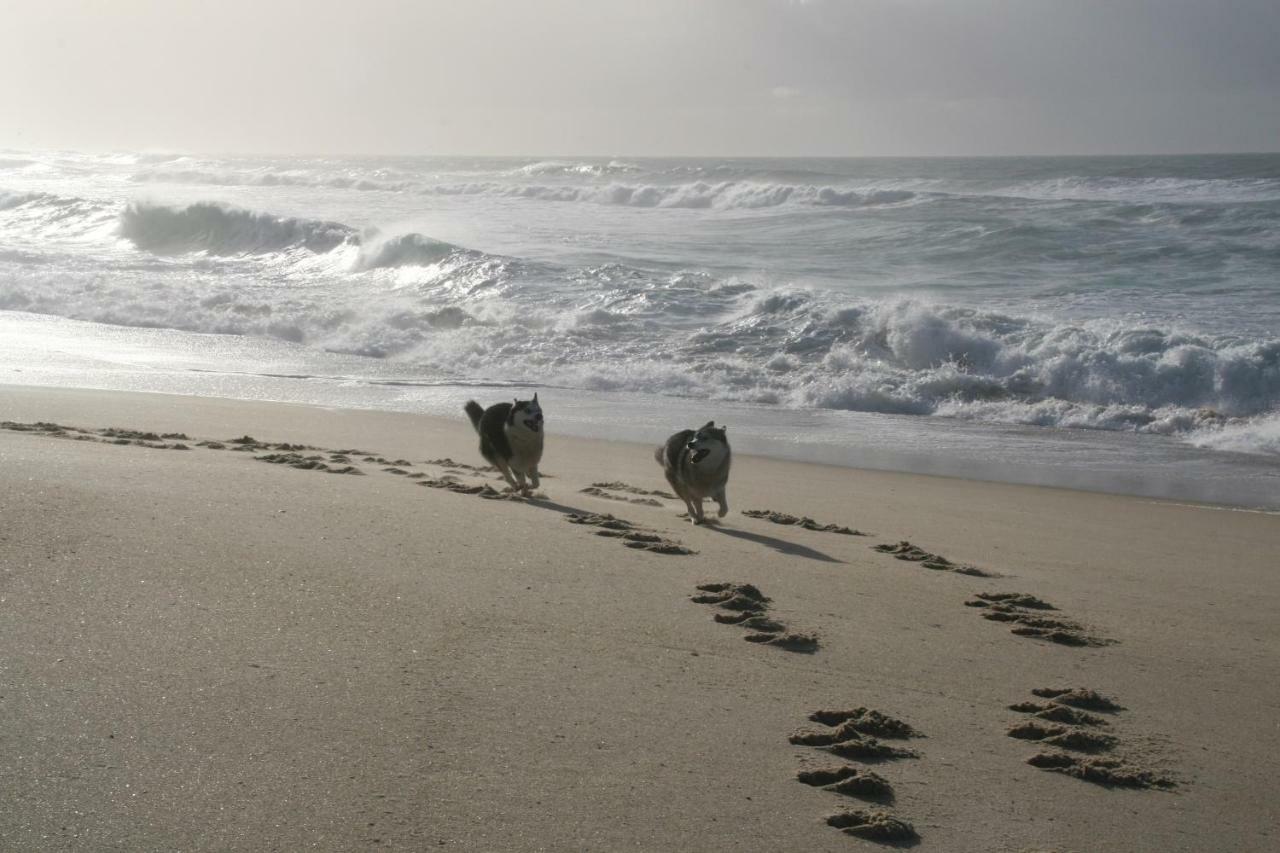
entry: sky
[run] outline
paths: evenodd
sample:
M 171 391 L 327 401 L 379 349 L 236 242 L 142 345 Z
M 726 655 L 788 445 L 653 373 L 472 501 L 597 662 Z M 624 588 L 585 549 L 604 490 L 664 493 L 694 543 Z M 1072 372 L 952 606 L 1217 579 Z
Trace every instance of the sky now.
M 1280 150 L 1280 3 L 1275 0 L 452 0 L 0 0 L 0 148 L 336 154 L 839 156 L 1174 153 Z

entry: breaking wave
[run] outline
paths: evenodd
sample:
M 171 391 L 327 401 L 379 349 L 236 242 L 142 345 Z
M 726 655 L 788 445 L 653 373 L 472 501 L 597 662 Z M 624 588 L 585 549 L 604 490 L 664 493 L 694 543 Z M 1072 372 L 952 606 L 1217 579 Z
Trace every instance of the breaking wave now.
M 1143 178 L 1108 176 L 1069 176 L 1022 182 L 988 190 L 986 194 L 1040 200 L 1102 201 L 1140 203 L 1244 203 L 1280 201 L 1280 179 L 1263 177 L 1253 178 L 1198 178 L 1155 177 Z
M 844 207 L 896 204 L 914 199 L 916 192 L 893 189 L 859 189 L 831 186 L 800 185 L 733 181 L 715 183 L 699 181 L 690 183 L 670 185 L 612 183 L 600 186 L 507 184 L 488 182 L 437 185 L 422 189 L 424 193 L 446 195 L 494 195 L 557 202 L 585 202 L 598 204 L 656 208 L 716 209 L 743 209 L 776 207 L 787 204 Z
M 362 234 L 350 226 L 334 222 L 286 217 L 240 209 L 216 202 L 199 202 L 182 207 L 140 203 L 130 203 L 119 217 L 119 234 L 140 249 L 158 254 L 206 253 L 213 256 L 267 254 L 302 250 L 320 256 L 342 248 L 354 249 L 354 259 L 346 267 L 354 272 L 384 268 L 437 265 L 447 261 L 476 264 L 491 259 L 486 255 L 416 233 L 382 235 L 373 230 Z
M 306 346 L 391 360 L 460 378 L 498 377 L 583 388 L 1073 429 L 1114 430 L 1170 436 L 1216 450 L 1280 454 L 1280 343 L 1265 299 L 1273 293 L 1280 181 L 1275 178 L 1158 178 L 1060 177 L 1035 180 L 857 176 L 839 172 L 733 171 L 672 174 L 628 165 L 552 161 L 480 171 L 405 172 L 400 161 L 297 161 L 197 161 L 178 157 L 113 173 L 142 182 L 323 188 L 319 209 L 367 211 L 372 198 L 332 190 L 380 190 L 403 194 L 376 198 L 378 215 L 409 220 L 424 206 L 489 216 L 508 234 L 520 231 L 527 210 L 544 219 L 502 245 L 555 262 L 495 255 L 414 233 L 378 233 L 335 221 L 275 215 L 209 201 L 188 204 L 120 203 L 119 178 L 98 198 L 68 198 L 48 192 L 0 192 L 0 309 L 39 312 L 105 323 L 280 338 Z M 618 221 L 585 207 L 478 202 L 479 196 L 683 211 L 665 218 L 647 212 L 637 238 L 589 228 L 589 220 Z M 808 271 L 829 290 L 792 287 L 787 270 Z M 933 301 L 899 295 L 918 282 L 944 295 Z M 697 219 L 694 210 L 785 212 Z M 1093 305 L 1125 306 L 1124 319 L 1100 317 Z M 1213 305 L 1234 297 L 1225 321 L 1214 322 Z M 430 196 L 476 196 L 466 206 Z M 1081 199 L 1102 203 L 1067 207 L 1056 201 Z M 19 187 L 61 188 L 24 179 Z M 716 220 L 706 232 L 688 226 Z
M 1102 320 L 1072 324 L 902 298 L 854 301 L 836 292 L 786 288 L 762 290 L 750 283 L 696 272 L 662 273 L 615 264 L 580 269 L 540 265 L 474 251 L 419 234 L 366 234 L 341 223 L 282 217 L 202 201 L 182 208 L 131 203 L 119 216 L 119 234 L 147 253 L 232 256 L 249 265 L 241 276 L 192 276 L 91 287 L 67 275 L 15 276 L 0 282 L 0 309 L 33 311 L 107 323 L 274 337 L 324 349 L 397 360 L 464 377 L 505 376 L 597 390 L 636 391 L 772 404 L 1068 428 L 1119 430 L 1176 436 L 1209 448 L 1280 453 L 1280 339 L 1254 339 Z M 304 258 L 333 258 L 329 266 L 262 267 L 271 274 L 255 274 L 253 264 L 302 252 Z M 0 195 L 0 209 L 76 202 L 40 194 Z
M 621 173 L 628 173 L 644 171 L 641 166 L 616 160 L 603 164 L 595 163 L 556 161 L 538 161 L 512 170 L 512 174 L 529 176 L 540 175 L 571 175 L 598 176 Z
M 401 179 L 262 170 L 152 169 L 132 174 L 133 182 L 186 184 L 220 186 L 288 186 L 385 192 L 415 192 L 423 195 L 456 196 L 480 195 L 554 202 L 576 202 L 648 208 L 731 209 L 770 208 L 790 204 L 814 207 L 851 207 L 898 204 L 916 199 L 917 191 L 891 187 L 796 184 L 761 181 L 698 181 L 674 184 L 634 184 L 628 183 L 570 184 L 487 181 L 427 183 Z M 545 176 L 578 175 L 600 177 L 640 170 L 636 167 L 544 163 L 515 169 L 516 176 Z
M 212 202 L 198 202 L 184 207 L 174 207 L 143 203 L 130 203 L 120 216 L 120 235 L 134 243 L 138 248 L 157 253 L 178 253 L 204 251 L 214 255 L 271 252 L 300 247 L 313 252 L 327 252 L 357 236 L 355 230 L 338 223 L 283 217 L 239 209 Z
M 129 180 L 140 183 L 169 183 L 220 186 L 289 186 L 369 191 L 400 192 L 414 187 L 413 182 L 343 175 L 318 175 L 299 172 L 264 170 L 247 171 L 194 169 L 152 169 L 134 173 Z

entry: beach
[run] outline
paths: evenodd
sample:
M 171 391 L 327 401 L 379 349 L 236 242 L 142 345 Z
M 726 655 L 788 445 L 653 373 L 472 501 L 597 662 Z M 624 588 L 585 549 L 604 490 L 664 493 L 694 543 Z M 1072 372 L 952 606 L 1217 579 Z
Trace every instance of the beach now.
M 920 848 L 942 850 L 1267 850 L 1275 848 L 1275 802 L 1280 792 L 1278 515 L 1208 505 L 838 467 L 736 454 L 729 488 L 730 512 L 718 526 L 695 527 L 682 519 L 652 458 L 653 445 L 559 436 L 550 410 L 541 498 L 509 501 L 479 455 L 466 419 L 155 394 L 0 386 L 0 596 L 5 758 L 0 764 L 0 848 L 11 850 L 846 850 L 878 847 L 825 822 L 839 811 L 885 812 L 911 825 Z M 893 793 L 870 801 L 798 781 L 797 772 L 844 766 L 879 775 Z M 880 755 L 842 758 L 840 745 L 873 743 L 848 729 L 877 710 L 920 736 L 876 739 Z M 812 530 L 742 514 L 766 509 L 853 531 Z M 743 594 L 778 631 L 729 623 Z M 1086 737 L 1086 750 L 1045 746 L 1070 733 Z M 1119 704 L 1100 709 L 1087 693 L 1043 695 L 1083 687 Z

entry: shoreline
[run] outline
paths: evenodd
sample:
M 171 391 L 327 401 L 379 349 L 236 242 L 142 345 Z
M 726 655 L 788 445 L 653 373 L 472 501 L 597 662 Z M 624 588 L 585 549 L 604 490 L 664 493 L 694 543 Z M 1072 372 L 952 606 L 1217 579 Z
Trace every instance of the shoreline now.
M 1174 437 L 1102 430 L 1062 429 L 972 422 L 933 416 L 888 415 L 827 409 L 795 410 L 755 404 L 630 393 L 558 389 L 551 413 L 554 430 L 585 438 L 605 435 L 627 441 L 656 441 L 671 424 L 703 422 L 709 417 L 732 426 L 736 449 L 756 455 L 857 469 L 937 475 L 987 482 L 1033 485 L 1266 510 L 1280 510 L 1280 460 L 1264 455 L 1197 448 Z M 366 375 L 369 359 L 320 353 L 294 344 L 235 336 L 107 326 L 49 316 L 0 311 L 0 359 L 12 365 L 0 371 L 0 381 L 23 386 L 182 395 L 202 399 L 232 399 L 452 418 L 470 395 L 514 396 L 517 386 L 448 380 L 410 380 L 397 373 Z M 224 363 L 242 364 L 244 371 L 228 372 Z M 380 371 L 395 365 L 375 364 Z
M 1280 495 L 1274 505 L 1256 505 L 1092 487 L 976 476 L 967 473 L 938 473 L 907 468 L 861 465 L 845 460 L 848 454 L 815 452 L 811 455 L 785 455 L 775 451 L 776 443 L 750 435 L 746 450 L 740 450 L 742 435 L 734 434 L 735 458 L 749 457 L 778 463 L 840 469 L 863 475 L 900 476 L 983 485 L 1054 491 L 1129 499 L 1192 508 L 1280 515 Z M 45 401 L 72 400 L 83 394 L 83 400 L 100 403 L 118 397 L 124 399 L 140 396 L 174 401 L 177 409 L 208 403 L 217 407 L 282 407 L 334 414 L 340 412 L 426 421 L 437 430 L 449 430 L 466 422 L 460 415 L 456 419 L 436 411 L 420 412 L 345 405 L 325 405 L 302 400 L 251 399 L 147 390 L 136 391 L 72 386 L 31 385 L 0 383 L 0 403 L 5 402 L 6 393 Z M 592 420 L 570 421 L 569 429 L 560 433 L 563 439 L 589 441 L 630 447 L 645 459 L 666 436 L 647 426 L 625 431 L 622 437 L 604 438 L 591 434 Z M 483 398 L 517 394 L 523 386 L 494 386 L 479 384 L 452 386 L 449 399 Z M 681 409 L 703 408 L 718 411 L 747 408 L 746 404 L 728 403 L 696 404 L 674 397 L 670 401 Z M 653 431 L 652 441 L 645 441 L 634 436 Z M 799 416 L 813 416 L 816 412 L 790 412 Z M 552 423 L 551 434 L 555 435 L 557 424 Z M 1257 461 L 1251 456 L 1243 454 L 1247 461 Z M 455 407 L 461 413 L 461 402 Z

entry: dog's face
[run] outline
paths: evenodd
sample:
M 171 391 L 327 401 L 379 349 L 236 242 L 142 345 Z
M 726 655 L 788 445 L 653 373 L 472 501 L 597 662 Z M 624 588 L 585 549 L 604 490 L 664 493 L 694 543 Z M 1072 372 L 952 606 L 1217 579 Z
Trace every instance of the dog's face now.
M 522 427 L 532 432 L 540 432 L 543 426 L 544 418 L 536 392 L 533 399 L 524 401 L 515 399 L 510 418 L 511 423 Z
M 699 429 L 686 445 L 691 463 L 696 465 L 711 457 L 713 462 L 718 462 L 728 450 L 726 427 L 716 428 L 714 421 L 710 421 Z

